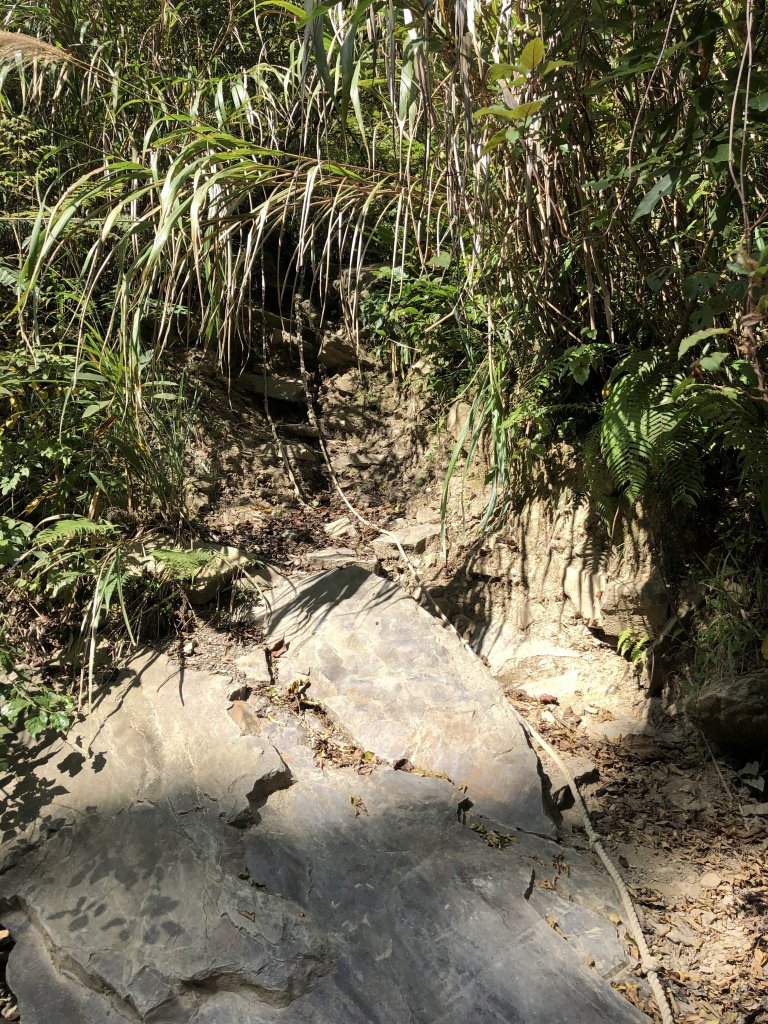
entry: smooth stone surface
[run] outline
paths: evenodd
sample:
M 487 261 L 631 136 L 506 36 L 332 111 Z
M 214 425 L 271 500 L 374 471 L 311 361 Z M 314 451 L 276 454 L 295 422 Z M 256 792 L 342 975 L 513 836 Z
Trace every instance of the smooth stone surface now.
M 570 850 L 565 853 L 568 874 L 558 874 L 555 863 L 563 851 L 557 844 L 526 833 L 510 833 L 513 842 L 503 850 L 489 848 L 475 831 L 457 821 L 450 783 L 384 768 L 365 778 L 341 771 L 297 770 L 297 785 L 270 798 L 247 842 L 247 864 L 253 880 L 301 905 L 314 920 L 322 919 L 344 941 L 337 970 L 319 983 L 311 998 L 294 1002 L 278 1019 L 288 1022 L 330 1021 L 369 1024 L 493 1022 L 619 1024 L 646 1020 L 610 989 L 599 973 L 612 977 L 627 961 L 607 914 L 616 909 L 611 886 L 590 861 Z M 596 962 L 599 974 L 586 968 L 589 957 Z M 218 1021 L 211 1006 L 204 1021 Z M 271 1013 L 260 1020 L 278 1020 Z
M 269 897 L 237 877 L 242 868 L 242 827 L 251 824 L 256 807 L 278 788 L 291 784 L 290 772 L 269 740 L 242 735 L 227 712 L 229 677 L 177 669 L 161 656 L 139 660 L 94 710 L 91 720 L 56 746 L 34 772 L 39 808 L 26 830 L 11 827 L 3 849 L 0 905 L 24 914 L 53 953 L 52 963 L 90 990 L 108 993 L 107 1005 L 125 1013 L 132 1005 L 140 1020 L 185 1021 L 207 987 L 239 987 L 274 1005 L 284 1005 L 309 988 L 335 964 L 334 939 L 319 932 L 290 901 Z M 9 980 L 21 1004 L 25 1024 L 50 1024 L 49 996 L 37 982 L 36 958 L 20 943 L 9 961 Z M 93 1016 L 60 1017 L 62 1022 L 101 1024 L 101 1010 Z M 50 974 L 50 965 L 41 964 L 40 977 Z
M 518 663 L 528 659 L 541 657 L 569 659 L 582 659 L 582 654 L 575 650 L 554 645 L 538 638 L 528 637 L 520 630 L 511 626 L 505 622 L 489 622 L 480 624 L 473 640 L 473 646 L 478 654 L 486 659 L 491 670 L 496 675 L 500 675 L 511 662 Z
M 501 689 L 484 666 L 447 630 L 398 587 L 359 568 L 351 567 L 309 577 L 296 585 L 288 585 L 274 592 L 269 630 L 274 640 L 284 638 L 290 649 L 279 661 L 280 682 L 288 686 L 294 676 L 310 676 L 310 699 L 320 702 L 362 748 L 392 763 L 405 758 L 418 768 L 446 777 L 456 786 L 456 802 L 469 798 L 480 814 L 548 836 L 555 827 L 544 809 L 537 759 Z
M 605 982 L 629 962 L 609 917 L 618 908 L 612 884 L 593 859 L 537 833 L 552 831 L 543 804 L 537 762 L 487 670 L 398 588 L 355 567 L 317 575 L 283 587 L 273 596 L 271 625 L 289 642 L 289 653 L 273 660 L 283 688 L 304 659 L 311 661 L 311 698 L 321 699 L 346 734 L 377 753 L 409 752 L 411 771 L 370 763 L 367 776 L 317 760 L 303 721 L 275 704 L 264 719 L 264 700 L 228 676 L 187 670 L 160 654 L 140 658 L 98 699 L 90 720 L 53 746 L 23 753 L 0 816 L 5 836 L 0 859 L 0 912 L 16 940 L 7 971 L 25 1024 L 403 1024 L 641 1024 L 648 1021 Z M 263 651 L 254 646 L 252 662 L 262 677 Z M 436 775 L 449 766 L 454 781 Z
M 355 562 L 357 556 L 355 550 L 348 548 L 327 548 L 309 552 L 305 557 L 307 562 L 314 567 L 319 568 L 332 568 L 345 566 Z
M 404 551 L 418 554 L 424 552 L 431 541 L 439 539 L 441 532 L 441 527 L 439 523 L 427 523 L 403 527 L 392 531 L 401 545 Z M 399 556 L 396 542 L 385 534 L 375 539 L 372 544 L 375 554 L 381 559 L 391 558 Z

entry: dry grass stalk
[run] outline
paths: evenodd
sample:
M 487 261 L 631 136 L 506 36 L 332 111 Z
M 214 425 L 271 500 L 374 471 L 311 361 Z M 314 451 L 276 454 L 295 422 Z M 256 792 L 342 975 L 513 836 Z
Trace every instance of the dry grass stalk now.
M 73 62 L 75 58 L 67 51 L 61 48 L 52 46 L 32 36 L 17 32 L 0 31 L 0 61 L 15 59 L 19 55 L 23 61 L 37 61 L 49 62 L 56 61 Z

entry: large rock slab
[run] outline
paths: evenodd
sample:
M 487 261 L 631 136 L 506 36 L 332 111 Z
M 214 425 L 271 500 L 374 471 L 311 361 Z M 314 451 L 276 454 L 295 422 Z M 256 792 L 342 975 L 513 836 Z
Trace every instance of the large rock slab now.
M 384 534 L 374 540 L 372 544 L 374 552 L 379 559 L 395 558 L 399 555 L 397 544 L 393 538 L 396 537 L 404 551 L 419 554 L 423 553 L 431 542 L 436 542 L 441 536 L 441 527 L 439 523 L 426 523 L 407 526 L 395 530 L 392 537 Z
M 687 700 L 687 711 L 708 736 L 725 749 L 737 752 L 762 752 L 768 749 L 768 669 L 740 676 L 713 679 L 706 682 L 696 694 Z
M 388 755 L 409 754 L 408 771 L 367 761 L 365 774 L 318 764 L 303 722 L 276 703 L 266 718 L 261 697 L 233 684 L 230 676 L 190 671 L 158 654 L 136 660 L 67 740 L 21 756 L 15 783 L 2 782 L 10 797 L 0 812 L 4 835 L 0 868 L 0 914 L 16 940 L 7 971 L 26 1024 L 102 1024 L 125 1021 L 164 1024 L 445 1024 L 640 1024 L 647 1019 L 622 1000 L 606 981 L 624 968 L 627 959 L 610 916 L 617 910 L 612 885 L 591 856 L 557 845 L 544 810 L 536 761 L 485 669 L 398 589 L 361 571 L 344 569 L 316 576 L 278 592 L 272 606 L 272 626 L 284 630 L 291 652 L 278 660 L 281 687 L 303 659 L 311 659 L 312 694 L 368 749 Z
M 290 784 L 290 772 L 269 740 L 242 735 L 227 711 L 227 677 L 180 670 L 161 657 L 149 657 L 132 666 L 82 729 L 51 750 L 34 772 L 38 791 L 54 795 L 25 831 L 17 825 L 4 845 L 0 897 L 12 913 L 3 915 L 11 928 L 23 934 L 34 923 L 38 947 L 50 957 L 45 964 L 21 942 L 9 963 L 9 978 L 22 1007 L 25 1024 L 49 1024 L 59 973 L 85 987 L 92 1015 L 55 1018 L 96 1024 L 132 1009 L 139 1020 L 187 1020 L 206 987 L 240 988 L 279 1007 L 309 989 L 335 964 L 334 941 L 312 926 L 296 904 L 268 896 L 237 877 L 242 868 L 240 827 L 252 821 L 254 810 L 274 789 Z M 85 1013 L 82 993 L 61 1000 Z
M 419 769 L 448 778 L 456 788 L 456 801 L 470 800 L 478 812 L 500 821 L 550 836 L 554 825 L 544 808 L 537 759 L 500 687 L 483 665 L 456 638 L 398 587 L 357 567 L 349 567 L 288 584 L 274 593 L 269 628 L 274 638 L 284 638 L 290 649 L 279 661 L 280 680 L 289 684 L 295 676 L 309 676 L 311 699 L 320 702 L 360 746 L 393 764 L 406 759 Z
M 508 845 L 498 850 L 487 845 L 480 834 L 458 820 L 449 782 L 383 768 L 366 778 L 349 773 L 297 768 L 298 785 L 271 797 L 246 842 L 248 871 L 255 882 L 303 906 L 311 920 L 322 920 L 343 942 L 336 971 L 322 979 L 310 997 L 256 1019 L 297 1024 L 320 1022 L 372 1024 L 488 1022 L 530 1024 L 622 1024 L 646 1019 L 626 1004 L 587 963 L 591 957 L 608 976 L 619 968 L 624 958 L 607 914 L 616 908 L 611 886 L 588 859 L 572 851 L 565 852 L 556 843 L 522 832 L 499 832 Z M 210 1024 L 220 1021 L 213 1003 L 200 1019 Z

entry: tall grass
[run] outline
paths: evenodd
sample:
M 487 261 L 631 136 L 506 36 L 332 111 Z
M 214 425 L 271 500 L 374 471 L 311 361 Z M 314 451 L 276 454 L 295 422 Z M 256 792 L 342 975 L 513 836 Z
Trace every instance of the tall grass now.
M 349 307 L 357 311 L 356 275 L 368 259 L 384 260 L 413 273 L 431 265 L 454 287 L 458 320 L 483 314 L 484 328 L 475 332 L 473 391 L 486 393 L 471 429 L 477 438 L 489 426 L 497 436 L 497 493 L 504 496 L 550 442 L 555 406 L 577 437 L 604 415 L 597 455 L 606 458 L 623 442 L 625 409 L 601 401 L 610 373 L 634 349 L 664 354 L 673 374 L 741 387 L 759 403 L 766 399 L 761 351 L 765 258 L 764 94 L 758 42 L 766 33 L 750 2 L 745 11 L 704 2 L 677 3 L 668 18 L 614 4 L 590 13 L 572 0 L 551 7 L 348 3 L 330 7 L 221 3 L 200 12 L 194 4 L 151 4 L 129 12 L 112 0 L 84 8 L 69 0 L 43 10 L 20 4 L 9 9 L 5 28 L 40 35 L 71 60 L 6 64 L 4 93 L 8 109 L 38 125 L 45 108 L 57 176 L 42 196 L 24 250 L 17 250 L 18 313 L 28 320 L 44 280 L 56 273 L 74 281 L 82 302 L 71 329 L 78 338 L 90 303 L 108 305 L 102 333 L 128 366 L 142 342 L 159 351 L 174 338 L 217 347 L 221 354 L 253 344 L 253 311 L 263 299 L 263 253 L 277 255 L 288 318 L 292 291 L 310 279 L 322 293 L 345 265 Z M 618 487 L 640 478 L 646 446 L 639 444 Z M 709 331 L 677 357 L 681 340 Z M 661 487 L 666 471 L 644 475 Z M 546 413 L 538 390 L 546 380 Z M 718 331 L 731 333 L 718 349 Z
M 61 507 L 88 515 L 109 504 L 139 504 L 172 519 L 178 484 L 160 444 L 173 389 L 162 383 L 164 354 L 179 346 L 207 346 L 222 358 L 260 344 L 258 312 L 268 293 L 268 264 L 278 265 L 279 312 L 291 321 L 296 293 L 326 296 L 338 277 L 355 320 L 360 270 L 369 262 L 389 262 L 392 282 L 410 282 L 428 269 L 442 296 L 450 293 L 463 344 L 449 353 L 451 332 L 431 323 L 423 354 L 443 348 L 472 406 L 465 445 L 472 453 L 486 434 L 491 438 L 491 497 L 485 521 L 497 516 L 551 446 L 566 441 L 584 454 L 596 504 L 609 522 L 645 490 L 665 491 L 673 508 L 696 506 L 718 491 L 768 510 L 764 328 L 768 279 L 765 18 L 756 6 L 684 0 L 665 13 L 621 4 L 500 4 L 347 2 L 331 5 L 231 1 L 127 4 L 119 0 L 57 0 L 4 5 L 0 41 L 0 118 L 15 136 L 0 174 L 0 283 L 6 353 L 4 461 L 28 466 L 5 494 L 11 510 L 32 517 Z M 31 424 L 57 421 L 53 456 Z M 107 480 L 102 469 L 111 457 L 121 468 Z

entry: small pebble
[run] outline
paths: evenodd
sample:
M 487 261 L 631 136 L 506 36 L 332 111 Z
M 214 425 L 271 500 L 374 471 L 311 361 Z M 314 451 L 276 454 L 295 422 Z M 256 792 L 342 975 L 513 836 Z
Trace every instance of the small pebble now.
M 717 888 L 722 882 L 722 878 L 714 872 L 706 872 L 699 879 L 701 885 L 705 888 Z

